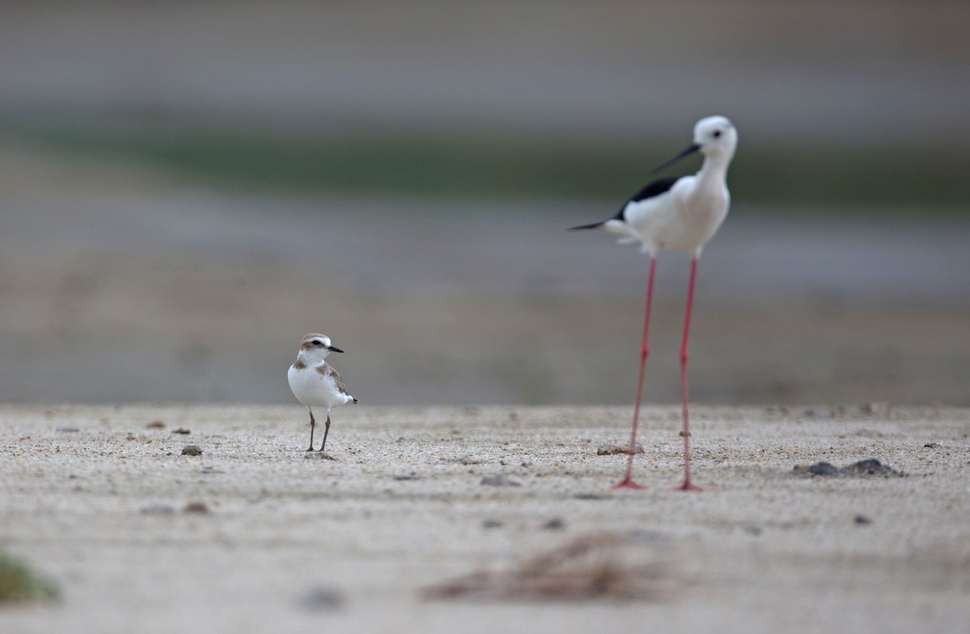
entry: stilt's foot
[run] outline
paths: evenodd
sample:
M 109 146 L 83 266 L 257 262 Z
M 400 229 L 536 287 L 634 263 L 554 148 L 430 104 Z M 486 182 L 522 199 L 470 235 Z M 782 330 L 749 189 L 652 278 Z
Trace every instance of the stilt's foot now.
M 312 446 L 312 445 L 307 449 L 304 451 L 309 452 L 313 452 L 314 450 Z
M 702 492 L 706 490 L 705 488 L 699 487 L 693 484 L 689 481 L 685 481 L 682 485 L 669 489 L 672 491 L 691 491 Z
M 612 486 L 611 489 L 618 489 L 627 488 L 637 490 L 644 490 L 647 488 L 638 484 L 631 479 L 633 478 L 627 478 L 622 481 Z

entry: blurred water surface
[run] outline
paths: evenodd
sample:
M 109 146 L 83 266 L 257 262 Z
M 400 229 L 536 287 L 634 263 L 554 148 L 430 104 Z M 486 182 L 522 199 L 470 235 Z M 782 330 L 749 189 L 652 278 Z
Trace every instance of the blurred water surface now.
M 970 404 L 970 266 L 967 171 L 970 167 L 970 41 L 964 36 L 970 8 L 966 3 L 830 3 L 690 2 L 346 3 L 209 1 L 192 3 L 7 3 L 0 5 L 0 372 L 0 401 L 292 401 L 284 377 L 303 333 L 322 330 L 348 352 L 334 361 L 356 396 L 369 403 L 629 403 L 634 389 L 647 262 L 635 248 L 617 248 L 606 235 L 567 233 L 565 227 L 608 217 L 648 178 L 651 166 L 686 143 L 694 120 L 714 112 L 730 116 L 741 130 L 741 148 L 730 175 L 735 209 L 702 258 L 692 356 L 692 397 L 709 403 L 840 403 L 878 400 Z M 683 253 L 661 257 L 646 399 L 664 402 L 679 399 L 677 361 L 687 270 Z
M 160 181 L 7 158 L 0 239 L 0 399 L 23 401 L 129 401 L 158 400 L 290 402 L 284 373 L 304 332 L 324 331 L 348 352 L 334 361 L 358 396 L 372 403 L 628 402 L 637 359 L 646 260 L 634 247 L 616 247 L 610 235 L 566 232 L 566 227 L 613 213 L 604 202 L 494 203 L 388 198 L 245 196 L 184 188 Z M 798 215 L 782 209 L 737 207 L 702 257 L 693 358 L 693 395 L 714 402 L 827 402 L 881 400 L 965 402 L 969 363 L 970 223 L 947 216 L 931 221 L 854 214 Z M 659 267 L 654 342 L 647 392 L 652 401 L 677 399 L 676 357 L 688 265 L 684 254 L 663 254 Z

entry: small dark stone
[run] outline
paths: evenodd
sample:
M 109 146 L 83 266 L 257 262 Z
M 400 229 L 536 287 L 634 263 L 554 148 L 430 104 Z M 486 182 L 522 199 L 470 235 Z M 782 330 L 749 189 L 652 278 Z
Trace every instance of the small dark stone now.
M 823 461 L 806 467 L 807 472 L 813 475 L 829 476 L 840 475 L 841 470 L 828 462 Z
M 939 445 L 935 442 L 932 442 L 924 444 L 924 448 L 937 448 Z
M 860 406 L 860 412 L 866 415 L 873 416 L 887 416 L 889 412 L 889 407 L 887 403 L 881 402 L 873 402 L 871 403 L 867 403 Z
M 897 471 L 886 465 L 881 464 L 877 459 L 864 459 L 840 469 L 827 462 L 820 462 L 806 467 L 798 465 L 793 468 L 794 473 L 802 475 L 808 474 L 822 476 L 849 476 L 858 477 L 876 475 L 885 477 L 894 476 L 902 477 L 906 474 Z
M 854 518 L 854 523 L 860 525 L 867 525 L 872 523 L 871 519 L 861 514 L 857 514 Z
M 147 424 L 145 428 L 152 429 L 164 429 L 166 425 L 163 421 L 159 420 L 155 420 Z
M 197 445 L 188 445 L 182 448 L 181 454 L 189 456 L 200 456 L 203 452 L 201 448 Z
M 305 459 L 316 460 L 322 460 L 337 461 L 337 459 L 330 454 L 323 452 L 316 451 L 312 452 L 305 452 L 304 457 Z
M 206 504 L 202 502 L 189 502 L 182 511 L 185 513 L 206 514 L 210 512 Z
M 605 443 L 598 446 L 597 451 L 597 455 L 614 455 L 621 454 L 630 455 L 630 446 L 628 443 L 624 444 L 612 443 Z M 639 454 L 644 453 L 644 448 L 640 443 L 636 443 L 634 453 Z
M 513 481 L 503 474 L 483 477 L 480 482 L 480 485 L 495 486 L 521 486 L 518 482 Z
M 190 434 L 191 432 L 189 429 L 180 427 L 172 431 L 173 434 L 177 434 L 186 435 Z
M 756 526 L 747 526 L 742 530 L 748 534 L 756 537 L 761 535 L 763 532 L 763 528 Z
M 580 500 L 605 500 L 612 499 L 613 496 L 605 494 L 591 493 L 576 493 L 573 497 Z
M 410 474 L 404 475 L 394 475 L 393 480 L 400 481 L 419 480 L 420 478 L 413 470 Z
M 300 606 L 307 610 L 318 611 L 330 611 L 340 609 L 344 604 L 346 600 L 342 593 L 337 589 L 326 587 L 321 587 L 310 590 L 299 602 Z
M 503 526 L 503 522 L 492 519 L 487 519 L 482 522 L 482 528 L 487 529 L 499 528 Z
M 900 473 L 888 466 L 882 464 L 876 459 L 865 459 L 847 466 L 844 470 L 849 474 L 858 476 L 863 475 L 877 475 L 888 476 L 901 475 Z
M 566 523 L 564 519 L 560 517 L 556 517 L 551 519 L 542 525 L 542 530 L 562 530 L 566 528 Z

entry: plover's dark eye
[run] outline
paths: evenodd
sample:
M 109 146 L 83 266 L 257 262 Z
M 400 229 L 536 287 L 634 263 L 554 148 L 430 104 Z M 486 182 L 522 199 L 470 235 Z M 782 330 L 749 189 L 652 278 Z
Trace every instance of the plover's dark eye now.
M 322 345 L 322 342 L 320 340 L 316 339 L 312 341 L 313 344 L 318 346 Z
M 721 136 L 722 132 L 719 130 L 715 130 L 713 133 L 714 138 L 718 138 Z

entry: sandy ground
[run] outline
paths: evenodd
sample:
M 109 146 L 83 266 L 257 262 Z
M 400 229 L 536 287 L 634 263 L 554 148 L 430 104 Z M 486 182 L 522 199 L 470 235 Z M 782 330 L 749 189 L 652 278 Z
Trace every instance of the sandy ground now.
M 345 408 L 336 411 L 328 450 L 335 460 L 306 459 L 304 413 L 296 407 L 146 406 L 7 406 L 0 408 L 1 546 L 59 581 L 64 596 L 60 605 L 1 609 L 0 630 L 7 632 L 419 631 L 424 632 L 722 631 L 729 632 L 955 632 L 970 629 L 970 410 L 941 408 L 812 409 L 694 408 L 695 480 L 712 490 L 688 494 L 667 490 L 678 482 L 681 466 L 676 407 L 647 408 L 635 476 L 650 489 L 640 492 L 611 492 L 626 457 L 595 455 L 599 444 L 625 439 L 630 408 Z M 537 553 L 604 531 L 623 541 L 610 556 L 619 571 L 633 561 L 652 563 L 656 592 L 642 600 L 504 601 L 425 600 L 421 589 L 479 570 L 507 571 Z M 907 476 L 845 478 L 797 477 L 791 469 L 824 460 L 840 466 L 875 457 Z M 483 486 L 482 478 L 501 474 L 519 486 Z M 202 447 L 198 458 L 180 455 L 189 443 Z M 193 501 L 206 505 L 207 514 L 184 511 Z M 562 520 L 560 529 L 543 528 L 556 517 Z

